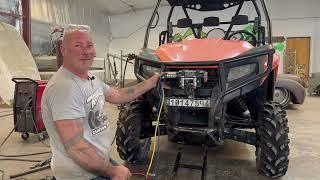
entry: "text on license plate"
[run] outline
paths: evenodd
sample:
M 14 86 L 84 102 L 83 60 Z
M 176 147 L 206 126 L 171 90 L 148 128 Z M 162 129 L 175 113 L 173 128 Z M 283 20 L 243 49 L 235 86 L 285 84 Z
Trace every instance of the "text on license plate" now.
M 167 99 L 166 102 L 167 105 L 170 106 L 187 107 L 210 107 L 210 100 L 207 99 L 203 100 L 187 99 Z

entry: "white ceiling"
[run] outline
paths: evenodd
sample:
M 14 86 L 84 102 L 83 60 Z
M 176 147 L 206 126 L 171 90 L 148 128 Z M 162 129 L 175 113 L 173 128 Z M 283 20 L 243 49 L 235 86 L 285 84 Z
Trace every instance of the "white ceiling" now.
M 157 2 L 157 0 L 95 0 L 97 4 L 100 8 L 104 9 L 106 13 L 111 15 L 120 14 L 126 13 L 132 11 L 136 11 L 146 9 L 154 8 Z M 162 5 L 168 5 L 167 1 L 166 0 L 162 0 L 161 6 Z

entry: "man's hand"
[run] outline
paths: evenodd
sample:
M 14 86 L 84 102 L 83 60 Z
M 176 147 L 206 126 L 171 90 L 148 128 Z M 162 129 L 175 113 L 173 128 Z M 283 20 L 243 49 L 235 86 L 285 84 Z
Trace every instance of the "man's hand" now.
M 126 167 L 122 165 L 118 165 L 120 166 L 115 166 L 113 167 L 113 171 L 111 177 L 112 180 L 129 180 L 131 176 L 131 174 L 130 170 Z
M 156 87 L 160 77 L 166 73 L 161 73 L 153 76 L 147 80 L 144 81 L 134 86 L 129 87 L 120 89 L 111 88 L 110 87 L 106 93 L 106 101 L 112 103 L 116 104 L 120 104 L 127 103 L 137 98 L 143 94 L 151 89 Z

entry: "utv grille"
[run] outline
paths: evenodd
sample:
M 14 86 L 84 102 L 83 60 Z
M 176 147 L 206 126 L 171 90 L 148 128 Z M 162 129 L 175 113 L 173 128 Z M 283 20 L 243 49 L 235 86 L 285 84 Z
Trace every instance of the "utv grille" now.
M 201 69 L 197 68 L 197 70 L 202 70 L 207 72 L 208 73 L 208 77 L 207 82 L 202 82 L 202 86 L 199 88 L 211 89 L 216 86 L 217 86 L 218 82 L 219 82 L 218 71 L 216 68 L 210 68 L 212 69 L 205 68 Z M 177 78 L 172 78 L 170 79 L 166 79 L 165 81 L 166 85 L 167 85 L 173 88 L 179 88 L 179 79 Z M 183 69 L 179 68 L 171 68 L 167 71 L 172 72 L 176 72 Z M 188 69 L 192 70 L 196 70 L 194 69 L 188 68 Z

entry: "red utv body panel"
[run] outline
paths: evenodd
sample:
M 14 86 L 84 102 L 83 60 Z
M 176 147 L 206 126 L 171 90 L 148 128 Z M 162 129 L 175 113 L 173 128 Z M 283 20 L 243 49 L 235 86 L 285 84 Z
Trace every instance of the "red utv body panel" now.
M 209 38 L 205 39 L 197 39 L 185 40 L 178 42 L 173 43 L 163 44 L 156 50 L 156 54 L 160 60 L 160 61 L 165 62 L 188 62 L 215 61 L 219 61 L 227 59 L 236 57 L 249 50 L 255 47 L 250 44 L 250 43 L 246 41 L 234 40 L 226 40 L 219 38 Z M 279 56 L 275 54 L 273 58 L 273 65 L 272 69 L 274 69 L 277 75 L 279 63 Z M 265 71 L 267 68 L 267 64 L 265 64 Z M 209 68 L 218 68 L 213 66 Z M 179 67 L 182 68 L 188 68 L 186 67 Z
M 224 40 L 220 38 L 210 38 L 206 39 L 199 39 L 183 40 L 182 42 L 170 43 L 161 45 L 156 51 L 156 53 L 160 60 L 164 62 L 187 62 L 208 61 L 218 61 L 230 58 L 235 57 L 249 50 L 254 47 L 249 43 L 244 41 L 232 40 Z

